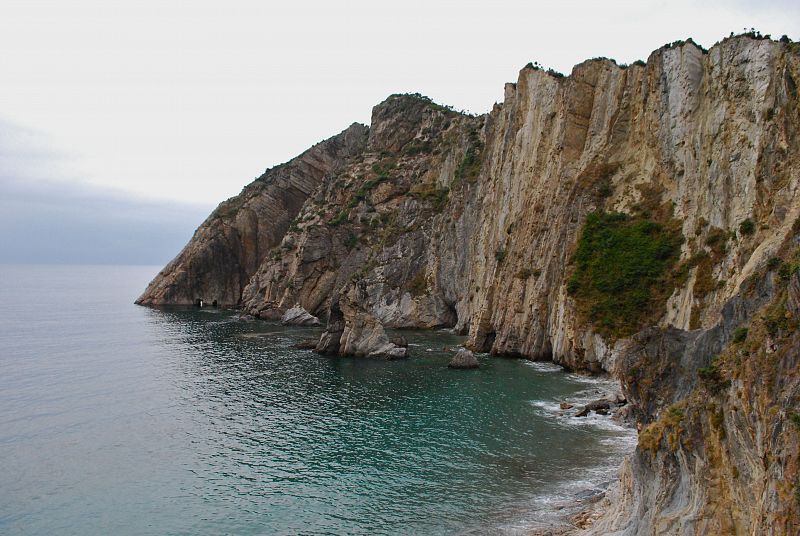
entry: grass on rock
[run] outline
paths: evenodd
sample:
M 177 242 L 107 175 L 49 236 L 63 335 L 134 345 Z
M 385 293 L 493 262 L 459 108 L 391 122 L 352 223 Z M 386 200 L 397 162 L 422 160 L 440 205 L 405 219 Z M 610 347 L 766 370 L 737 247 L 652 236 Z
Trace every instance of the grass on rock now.
M 659 314 L 671 289 L 667 289 L 670 270 L 678 260 L 682 236 L 679 230 L 642 217 L 612 212 L 597 211 L 589 214 L 579 238 L 574 260 L 575 268 L 567 283 L 567 290 L 576 300 L 580 313 L 588 319 L 599 333 L 612 340 L 634 334 Z

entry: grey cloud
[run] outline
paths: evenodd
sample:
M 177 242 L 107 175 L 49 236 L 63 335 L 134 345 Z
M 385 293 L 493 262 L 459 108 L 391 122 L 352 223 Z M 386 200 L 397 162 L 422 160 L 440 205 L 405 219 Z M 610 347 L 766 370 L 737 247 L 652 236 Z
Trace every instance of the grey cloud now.
M 163 264 L 170 260 L 188 240 L 212 207 L 161 201 L 144 200 L 122 193 L 84 185 L 69 177 L 60 177 L 60 163 L 64 157 L 49 150 L 31 131 L 0 121 L 0 263 L 128 264 Z M 49 169 L 52 173 L 49 180 L 41 178 Z

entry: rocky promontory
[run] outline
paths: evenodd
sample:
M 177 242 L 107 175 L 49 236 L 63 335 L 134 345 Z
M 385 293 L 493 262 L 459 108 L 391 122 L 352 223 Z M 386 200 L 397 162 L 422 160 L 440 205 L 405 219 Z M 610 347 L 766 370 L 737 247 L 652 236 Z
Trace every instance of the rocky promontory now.
M 477 116 L 457 112 L 419 95 L 393 95 L 373 109 L 371 126 L 355 125 L 266 173 L 212 213 L 181 253 L 153 281 L 136 303 L 158 305 L 205 303 L 237 308 L 255 317 L 278 320 L 295 305 L 327 325 L 316 352 L 393 359 L 406 356 L 407 349 L 390 341 L 385 328 L 451 328 L 466 336 L 469 350 L 557 363 L 568 369 L 610 373 L 621 382 L 627 412 L 641 430 L 638 449 L 624 462 L 620 479 L 603 499 L 604 515 L 591 520 L 594 534 L 795 534 L 800 523 L 800 395 L 798 309 L 800 302 L 800 46 L 749 34 L 726 39 L 706 51 L 690 40 L 670 43 L 628 67 L 602 57 L 579 64 L 566 76 L 528 64 L 489 113 Z

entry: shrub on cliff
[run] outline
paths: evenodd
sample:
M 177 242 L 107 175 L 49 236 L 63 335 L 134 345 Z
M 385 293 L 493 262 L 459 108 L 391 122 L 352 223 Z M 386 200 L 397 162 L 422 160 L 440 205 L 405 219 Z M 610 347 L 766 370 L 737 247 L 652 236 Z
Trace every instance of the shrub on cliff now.
M 455 179 L 464 179 L 468 181 L 472 181 L 476 179 L 480 171 L 481 165 L 479 150 L 475 145 L 470 145 L 467 150 L 455 173 Z
M 429 202 L 436 213 L 441 211 L 448 202 L 450 190 L 446 187 L 440 188 L 436 183 L 422 183 L 416 185 L 410 190 L 410 194 L 415 197 Z
M 642 217 L 635 217 L 620 213 L 597 211 L 589 215 L 579 238 L 574 260 L 575 268 L 567 284 L 567 290 L 576 300 L 579 310 L 593 325 L 598 332 L 611 339 L 627 336 L 642 328 L 659 314 L 668 293 L 666 284 L 669 271 L 678 259 L 682 237 L 680 231 Z

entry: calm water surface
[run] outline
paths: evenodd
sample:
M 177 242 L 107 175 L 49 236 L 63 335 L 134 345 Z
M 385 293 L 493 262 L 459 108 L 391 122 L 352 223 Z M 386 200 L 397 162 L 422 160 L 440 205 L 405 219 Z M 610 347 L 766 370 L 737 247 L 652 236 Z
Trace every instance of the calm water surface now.
M 442 347 L 462 340 L 445 332 L 408 332 L 413 358 L 395 363 L 321 357 L 290 346 L 320 332 L 261 322 L 238 322 L 231 313 L 214 310 L 153 310 L 131 304 L 159 268 L 0 266 L 0 534 L 64 535 L 261 534 L 420 534 L 515 533 L 541 520 L 549 501 L 607 478 L 631 434 L 600 417 L 580 421 L 558 416 L 558 401 L 596 397 L 597 381 L 559 372 L 553 366 L 481 356 L 481 370 L 449 371 Z

